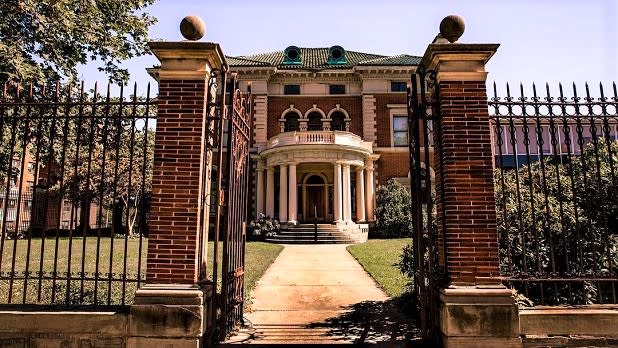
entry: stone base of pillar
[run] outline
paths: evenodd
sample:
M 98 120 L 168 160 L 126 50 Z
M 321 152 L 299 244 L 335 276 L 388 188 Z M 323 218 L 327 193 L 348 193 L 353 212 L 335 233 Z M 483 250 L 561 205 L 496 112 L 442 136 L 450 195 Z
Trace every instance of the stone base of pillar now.
M 287 220 L 287 225 L 290 226 L 294 226 L 298 225 L 298 221 L 294 220 L 289 220 L 288 222 Z
M 169 346 L 173 343 L 176 347 L 176 342 L 183 347 L 201 347 L 207 321 L 205 315 L 204 292 L 196 285 L 149 284 L 137 290 L 134 303 L 130 309 L 129 332 L 130 337 L 127 342 L 133 347 L 150 347 Z
M 519 337 L 519 321 L 518 308 L 510 290 L 500 286 L 484 288 L 480 287 L 453 287 L 440 289 L 439 314 L 439 328 L 441 332 L 443 347 L 522 347 L 522 343 Z

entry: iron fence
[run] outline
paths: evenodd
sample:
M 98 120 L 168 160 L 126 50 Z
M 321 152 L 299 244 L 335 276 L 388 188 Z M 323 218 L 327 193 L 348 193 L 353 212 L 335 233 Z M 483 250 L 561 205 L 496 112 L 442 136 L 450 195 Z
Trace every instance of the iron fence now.
M 531 97 L 526 96 L 522 84 L 517 97 L 511 94 L 509 85 L 506 86 L 506 97 L 498 97 L 494 83 L 494 95 L 489 102 L 494 143 L 496 196 L 500 242 L 501 271 L 506 283 L 518 290 L 520 302 L 535 305 L 617 303 L 618 265 L 618 96 L 615 82 L 612 87 L 613 95 L 608 97 L 603 86 L 599 85 L 599 96 L 594 98 L 587 83 L 582 97 L 574 84 L 569 97 L 565 94 L 563 86 L 559 84 L 556 95 L 552 95 L 550 86 L 546 83 L 542 97 L 533 84 Z
M 113 96 L 111 84 L 101 93 L 96 84 L 93 90 L 86 91 L 84 85 L 56 85 L 30 86 L 4 85 L 0 97 L 0 226 L 0 304 L 95 305 L 125 305 L 132 301 L 134 292 L 145 279 L 145 261 L 148 231 L 147 226 L 151 187 L 156 105 L 148 90 L 145 97 L 138 97 L 136 84 L 130 96 L 126 96 L 123 86 Z

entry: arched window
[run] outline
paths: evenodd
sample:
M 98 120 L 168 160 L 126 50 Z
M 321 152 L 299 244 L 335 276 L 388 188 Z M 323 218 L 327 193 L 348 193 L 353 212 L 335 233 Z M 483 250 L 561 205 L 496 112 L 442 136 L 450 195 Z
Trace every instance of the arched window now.
M 309 131 L 320 131 L 323 129 L 322 126 L 322 115 L 318 112 L 312 112 L 307 116 L 308 120 L 308 126 L 307 126 Z
M 299 115 L 295 112 L 291 111 L 286 114 L 284 118 L 285 118 L 285 132 L 295 131 L 299 131 Z
M 331 116 L 331 130 L 336 131 L 344 131 L 345 129 L 345 116 L 342 112 L 336 111 L 338 112 L 334 112 Z

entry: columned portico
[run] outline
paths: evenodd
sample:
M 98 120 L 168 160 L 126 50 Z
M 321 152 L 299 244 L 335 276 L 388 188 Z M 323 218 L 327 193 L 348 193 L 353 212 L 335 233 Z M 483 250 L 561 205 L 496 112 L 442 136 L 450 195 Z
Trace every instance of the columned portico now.
M 288 223 L 293 224 L 297 224 L 297 190 L 296 163 L 290 163 L 289 166 L 289 201 L 288 199 L 289 206 L 288 217 L 289 215 Z
M 366 206 L 365 205 L 364 190 L 365 192 L 364 181 L 364 171 L 362 167 L 356 167 L 356 204 L 357 222 L 363 222 L 366 220 L 365 213 Z
M 267 167 L 267 181 L 266 188 L 267 192 L 266 203 L 266 215 L 270 217 L 274 218 L 274 200 L 275 202 L 274 195 L 274 167 Z
M 312 223 L 316 220 L 321 223 L 335 223 L 341 231 L 359 231 L 358 223 L 363 223 L 372 220 L 374 188 L 369 186 L 374 185 L 373 174 L 373 163 L 380 156 L 372 152 L 371 143 L 362 141 L 360 137 L 352 133 L 340 131 L 291 131 L 282 133 L 269 139 L 267 146 L 255 156 L 258 166 L 257 183 L 261 185 L 263 178 L 263 169 L 267 169 L 266 178 L 266 213 L 276 217 L 282 223 L 293 225 L 300 223 Z M 265 190 L 258 188 L 258 196 Z M 260 204 L 256 204 L 256 210 L 262 209 Z
M 256 217 L 260 214 L 265 214 L 265 195 L 264 188 L 265 190 L 264 173 L 264 169 L 263 165 L 260 160 L 257 167 L 256 190 Z
M 335 163 L 334 166 L 334 183 L 333 181 L 334 187 L 334 218 L 335 222 L 339 222 L 343 221 L 342 218 L 342 183 L 341 179 L 342 169 L 340 163 Z
M 279 206 L 279 222 L 287 222 L 288 218 L 287 209 L 287 204 L 288 200 L 287 189 L 288 185 L 287 164 L 280 164 L 280 177 Z
M 343 220 L 347 223 L 352 221 L 351 200 L 351 193 L 350 170 L 350 164 L 343 164 Z
M 375 217 L 374 204 L 375 200 L 374 177 L 374 173 L 373 158 L 369 158 L 366 162 L 366 166 L 365 195 L 365 203 L 368 221 L 375 221 Z

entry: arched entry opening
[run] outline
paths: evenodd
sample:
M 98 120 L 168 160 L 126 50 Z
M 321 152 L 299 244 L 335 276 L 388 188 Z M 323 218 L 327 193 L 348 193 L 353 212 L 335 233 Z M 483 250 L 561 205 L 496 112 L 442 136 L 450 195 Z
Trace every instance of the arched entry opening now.
M 326 179 L 323 174 L 311 173 L 306 175 L 303 181 L 303 217 L 306 222 L 312 222 L 317 218 L 317 222 L 325 222 L 328 215 L 328 187 Z

